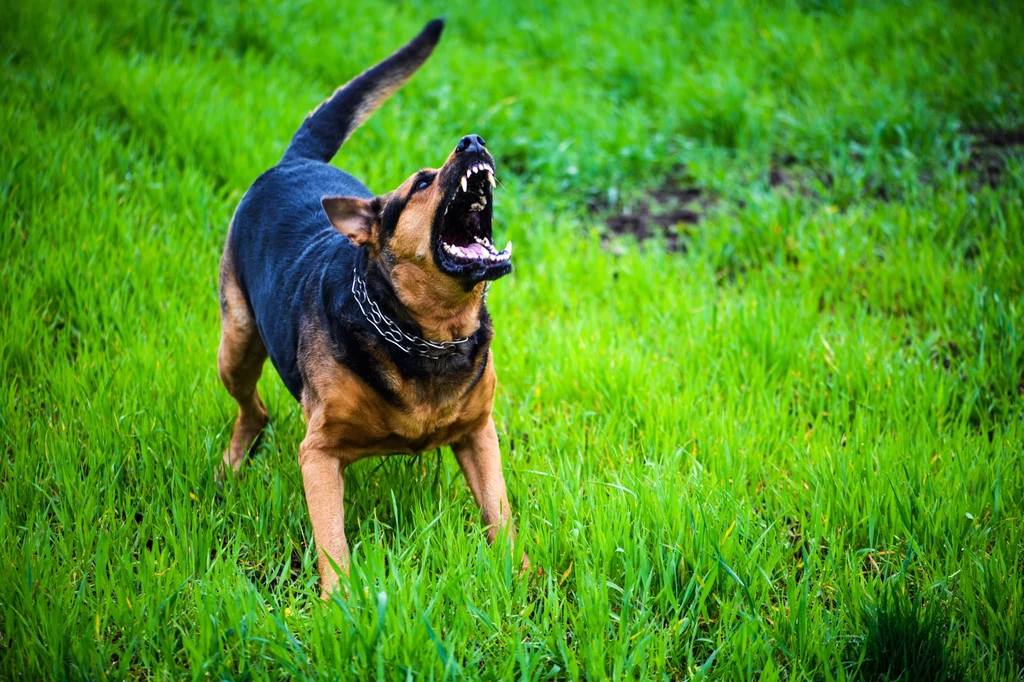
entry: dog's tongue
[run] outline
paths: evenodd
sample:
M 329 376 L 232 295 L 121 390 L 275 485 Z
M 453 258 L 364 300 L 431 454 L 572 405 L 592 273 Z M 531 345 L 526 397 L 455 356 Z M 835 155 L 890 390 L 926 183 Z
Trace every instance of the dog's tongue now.
M 489 256 L 487 249 L 479 243 L 474 242 L 462 248 L 470 257 L 477 258 L 484 258 Z

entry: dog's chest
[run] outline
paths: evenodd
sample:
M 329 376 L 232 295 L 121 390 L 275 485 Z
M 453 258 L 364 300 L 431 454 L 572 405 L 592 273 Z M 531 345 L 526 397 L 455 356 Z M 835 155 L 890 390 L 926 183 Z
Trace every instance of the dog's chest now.
M 387 430 L 391 431 L 391 435 L 408 443 L 413 452 L 436 446 L 428 444 L 424 447 L 415 448 L 416 444 L 431 443 L 437 439 L 443 439 L 459 421 L 463 406 L 459 400 L 449 400 L 428 399 L 416 401 L 410 405 L 390 410 L 386 415 Z
M 351 431 L 348 440 L 354 444 L 359 456 L 405 453 L 410 454 L 430 450 L 462 439 L 484 415 L 478 405 L 457 401 L 423 400 L 400 407 L 391 407 L 381 410 L 374 417 Z
M 410 384 L 401 386 L 400 400 L 396 402 L 385 401 L 376 393 L 349 379 L 343 392 L 334 392 L 335 398 L 327 401 L 325 415 L 335 434 L 337 447 L 354 460 L 373 455 L 422 452 L 461 440 L 490 415 L 494 381 L 493 370 L 489 368 L 480 381 L 469 390 L 450 385 Z

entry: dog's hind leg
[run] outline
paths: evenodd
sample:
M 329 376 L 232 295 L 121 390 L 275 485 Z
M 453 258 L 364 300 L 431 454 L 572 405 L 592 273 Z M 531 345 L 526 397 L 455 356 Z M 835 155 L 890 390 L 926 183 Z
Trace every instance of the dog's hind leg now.
M 258 331 L 253 313 L 238 284 L 234 271 L 230 252 L 227 248 L 221 261 L 220 280 L 220 296 L 222 333 L 218 356 L 218 369 L 220 378 L 228 392 L 238 403 L 239 409 L 230 444 L 224 453 L 223 469 L 237 471 L 251 446 L 267 422 L 267 412 L 257 392 L 257 383 L 261 375 L 267 352 Z

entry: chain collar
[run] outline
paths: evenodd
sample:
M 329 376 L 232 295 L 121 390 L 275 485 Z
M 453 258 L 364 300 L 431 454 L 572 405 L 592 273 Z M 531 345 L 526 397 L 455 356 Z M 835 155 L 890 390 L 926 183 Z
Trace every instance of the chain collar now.
M 363 315 L 384 339 L 408 354 L 416 354 L 430 358 L 437 358 L 455 353 L 461 345 L 471 340 L 472 336 L 445 342 L 435 342 L 407 334 L 392 320 L 383 314 L 375 302 L 369 298 L 366 283 L 353 267 L 353 275 L 351 291 Z

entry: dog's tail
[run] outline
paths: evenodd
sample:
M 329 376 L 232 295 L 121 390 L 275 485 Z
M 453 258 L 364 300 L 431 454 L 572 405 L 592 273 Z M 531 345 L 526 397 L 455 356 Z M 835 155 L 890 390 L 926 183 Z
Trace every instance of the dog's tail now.
M 400 88 L 429 57 L 440 38 L 444 24 L 443 20 L 435 18 L 415 38 L 383 61 L 359 75 L 338 89 L 307 117 L 292 139 L 282 160 L 307 159 L 330 161 L 350 135 L 389 97 Z

